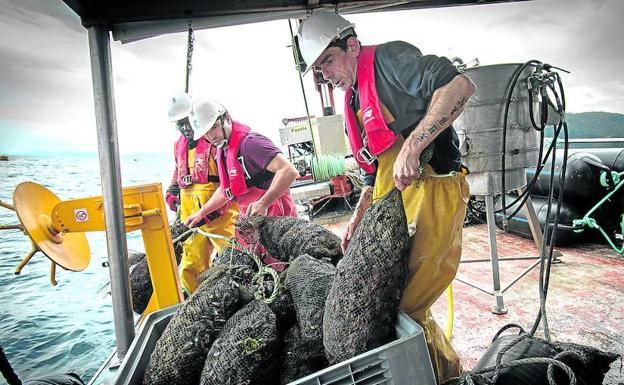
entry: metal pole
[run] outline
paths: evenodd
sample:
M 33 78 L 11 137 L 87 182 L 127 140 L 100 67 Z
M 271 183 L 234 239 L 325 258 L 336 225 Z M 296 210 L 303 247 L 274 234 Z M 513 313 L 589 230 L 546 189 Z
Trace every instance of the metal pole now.
M 109 31 L 103 25 L 97 25 L 88 28 L 91 65 L 98 141 L 100 172 L 104 204 L 104 209 L 113 310 L 118 360 L 122 361 L 134 337 L 134 328 L 131 304 L 131 299 L 128 268 L 128 260 L 122 197 L 119 154 L 114 101 Z
M 321 83 L 320 85 L 320 89 L 323 111 L 323 115 L 326 116 L 330 116 L 335 114 L 334 108 L 331 104 L 331 102 L 329 86 L 327 83 Z
M 500 280 L 498 259 L 495 222 L 493 194 L 486 194 L 485 198 L 486 204 L 486 214 L 490 247 L 490 255 L 492 268 L 493 282 L 493 295 L 495 298 L 496 304 L 491 309 L 494 314 L 504 314 L 508 312 L 504 305 L 503 296 L 500 287 Z
M 532 265 L 527 268 L 520 274 L 511 281 L 506 287 L 502 289 L 502 293 L 503 293 L 513 286 L 514 284 L 527 274 L 534 268 L 541 263 L 540 262 L 539 260 L 535 262 Z
M 533 256 L 531 257 L 514 257 L 498 258 L 498 261 L 505 261 L 524 260 L 528 260 L 539 259 L 539 256 Z M 484 258 L 482 259 L 475 259 L 465 260 L 461 262 L 463 263 L 473 263 L 488 262 L 492 260 L 489 258 Z
M 494 296 L 494 293 L 483 288 L 479 286 L 479 285 L 460 276 L 456 276 L 454 279 L 469 286 L 489 295 Z

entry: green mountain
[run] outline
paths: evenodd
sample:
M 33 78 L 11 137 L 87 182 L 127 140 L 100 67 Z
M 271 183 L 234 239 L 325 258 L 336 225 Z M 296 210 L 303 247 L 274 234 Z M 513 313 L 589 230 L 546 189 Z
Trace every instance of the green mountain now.
M 620 138 L 624 137 L 624 114 L 604 112 L 584 112 L 580 113 L 566 113 L 568 125 L 569 138 Z

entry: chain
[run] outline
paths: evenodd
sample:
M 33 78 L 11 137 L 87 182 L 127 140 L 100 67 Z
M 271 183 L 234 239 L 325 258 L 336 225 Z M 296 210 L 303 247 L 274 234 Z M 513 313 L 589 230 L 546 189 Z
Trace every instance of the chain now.
M 185 92 L 188 93 L 189 89 L 189 83 L 190 75 L 192 68 L 192 60 L 194 41 L 194 33 L 192 27 L 192 21 L 189 15 L 188 24 L 188 29 L 187 52 L 186 72 L 185 87 Z

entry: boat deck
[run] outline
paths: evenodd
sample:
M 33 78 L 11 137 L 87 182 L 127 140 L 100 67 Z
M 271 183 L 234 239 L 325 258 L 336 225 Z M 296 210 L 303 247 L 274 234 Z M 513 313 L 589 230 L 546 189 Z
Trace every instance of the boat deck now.
M 624 258 L 606 245 L 598 244 L 586 244 L 573 247 L 556 248 L 562 253 L 561 262 L 552 265 L 547 302 L 547 319 L 552 340 L 582 344 L 624 355 Z M 470 370 L 484 353 L 498 330 L 509 323 L 517 323 L 529 332 L 537 316 L 539 307 L 539 265 L 504 292 L 504 303 L 508 312 L 503 315 L 492 314 L 491 309 L 495 302 L 493 297 L 456 279 L 453 284 L 454 318 L 452 342 L 459 355 L 465 370 Z M 464 228 L 463 253 L 458 276 L 491 292 L 492 286 L 491 262 L 467 262 L 489 258 L 489 241 L 486 224 Z M 497 230 L 498 258 L 518 258 L 537 257 L 538 251 L 533 241 Z M 537 259 L 499 261 L 501 287 L 504 288 L 528 267 L 535 263 Z M 448 310 L 447 295 L 443 294 L 433 307 L 434 316 L 444 330 L 446 326 Z M 605 384 L 623 384 L 624 380 L 621 370 L 621 361 L 616 361 L 605 379 Z M 346 224 L 328 225 L 332 231 L 341 234 Z M 543 338 L 541 325 L 536 335 Z
M 552 265 L 547 303 L 547 317 L 552 340 L 586 345 L 624 355 L 624 258 L 604 244 L 585 244 L 573 247 L 557 248 L 561 253 L 560 262 Z M 494 336 L 500 328 L 510 323 L 520 324 L 527 331 L 531 329 L 539 308 L 538 284 L 539 280 L 539 265 L 504 292 L 504 303 L 508 313 L 501 315 L 492 314 L 491 309 L 495 303 L 494 297 L 456 279 L 453 284 L 454 322 L 452 342 L 460 357 L 464 370 L 470 370 L 485 352 Z M 489 241 L 486 224 L 464 228 L 462 263 L 458 272 L 458 278 L 472 282 L 488 291 L 492 288 L 491 265 L 489 261 Z M 538 251 L 533 241 L 497 230 L 497 242 L 499 258 L 532 258 L 532 259 L 499 260 L 501 283 L 503 289 L 531 265 L 537 262 Z M 433 307 L 433 312 L 441 327 L 445 330 L 448 320 L 447 294 L 443 294 Z M 603 384 L 623 385 L 622 360 L 613 363 Z M 114 377 L 116 370 L 108 370 L 108 362 L 89 384 L 101 384 L 103 379 Z M 346 226 L 345 222 L 324 225 L 338 235 L 342 234 Z M 543 338 L 541 326 L 536 335 Z M 468 262 L 485 259 L 485 262 Z

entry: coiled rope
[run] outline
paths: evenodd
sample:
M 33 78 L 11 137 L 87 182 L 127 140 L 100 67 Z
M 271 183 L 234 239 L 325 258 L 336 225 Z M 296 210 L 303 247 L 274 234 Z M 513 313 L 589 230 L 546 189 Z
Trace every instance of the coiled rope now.
M 269 304 L 273 302 L 278 297 L 280 285 L 281 284 L 279 275 L 276 270 L 269 265 L 265 265 L 256 254 L 251 251 L 236 238 L 229 238 L 218 234 L 214 234 L 205 232 L 199 228 L 193 228 L 192 231 L 209 238 L 224 240 L 228 242 L 230 246 L 234 246 L 253 260 L 258 268 L 258 272 L 252 277 L 252 284 L 258 285 L 258 289 L 254 293 L 255 298 Z M 274 286 L 271 295 L 267 296 L 264 289 L 264 283 L 267 277 L 271 277 L 274 283 Z M 229 264 L 230 267 L 234 267 L 231 253 Z
M 556 366 L 563 370 L 568 377 L 570 385 L 576 385 L 576 377 L 573 371 L 564 363 L 558 360 L 564 356 L 577 355 L 576 353 L 567 351 L 562 352 L 551 358 L 538 357 L 532 358 L 520 359 L 508 362 L 503 362 L 504 355 L 517 344 L 525 339 L 531 339 L 534 337 L 525 331 L 519 324 L 511 323 L 502 327 L 493 338 L 492 343 L 506 330 L 512 328 L 518 328 L 520 331 L 516 338 L 498 352 L 494 366 L 487 367 L 476 371 L 467 372 L 453 379 L 460 379 L 459 385 L 467 384 L 468 385 L 474 385 L 474 380 L 478 379 L 481 383 L 496 384 L 501 373 L 502 369 L 523 365 L 540 364 L 547 364 L 547 378 L 550 385 L 557 385 L 554 378 L 554 367 Z M 483 374 L 493 372 L 491 379 Z
M 503 356 L 514 346 L 521 341 L 528 338 L 532 338 L 528 333 L 522 333 L 517 337 L 507 346 L 500 351 L 497 355 L 496 362 L 494 366 L 487 367 L 475 372 L 467 372 L 460 376 L 460 380 L 459 385 L 467 384 L 468 385 L 474 385 L 474 379 L 479 379 L 489 384 L 496 384 L 501 373 L 502 369 L 525 365 L 548 364 L 547 373 L 547 378 L 550 385 L 557 385 L 554 376 L 554 367 L 556 366 L 565 372 L 569 380 L 569 385 L 576 385 L 577 380 L 575 375 L 571 368 L 559 360 L 561 358 L 565 356 L 575 355 L 577 354 L 569 351 L 562 352 L 551 358 L 538 357 L 532 358 L 520 359 L 508 362 L 503 362 Z M 484 376 L 483 374 L 493 372 L 491 379 Z

